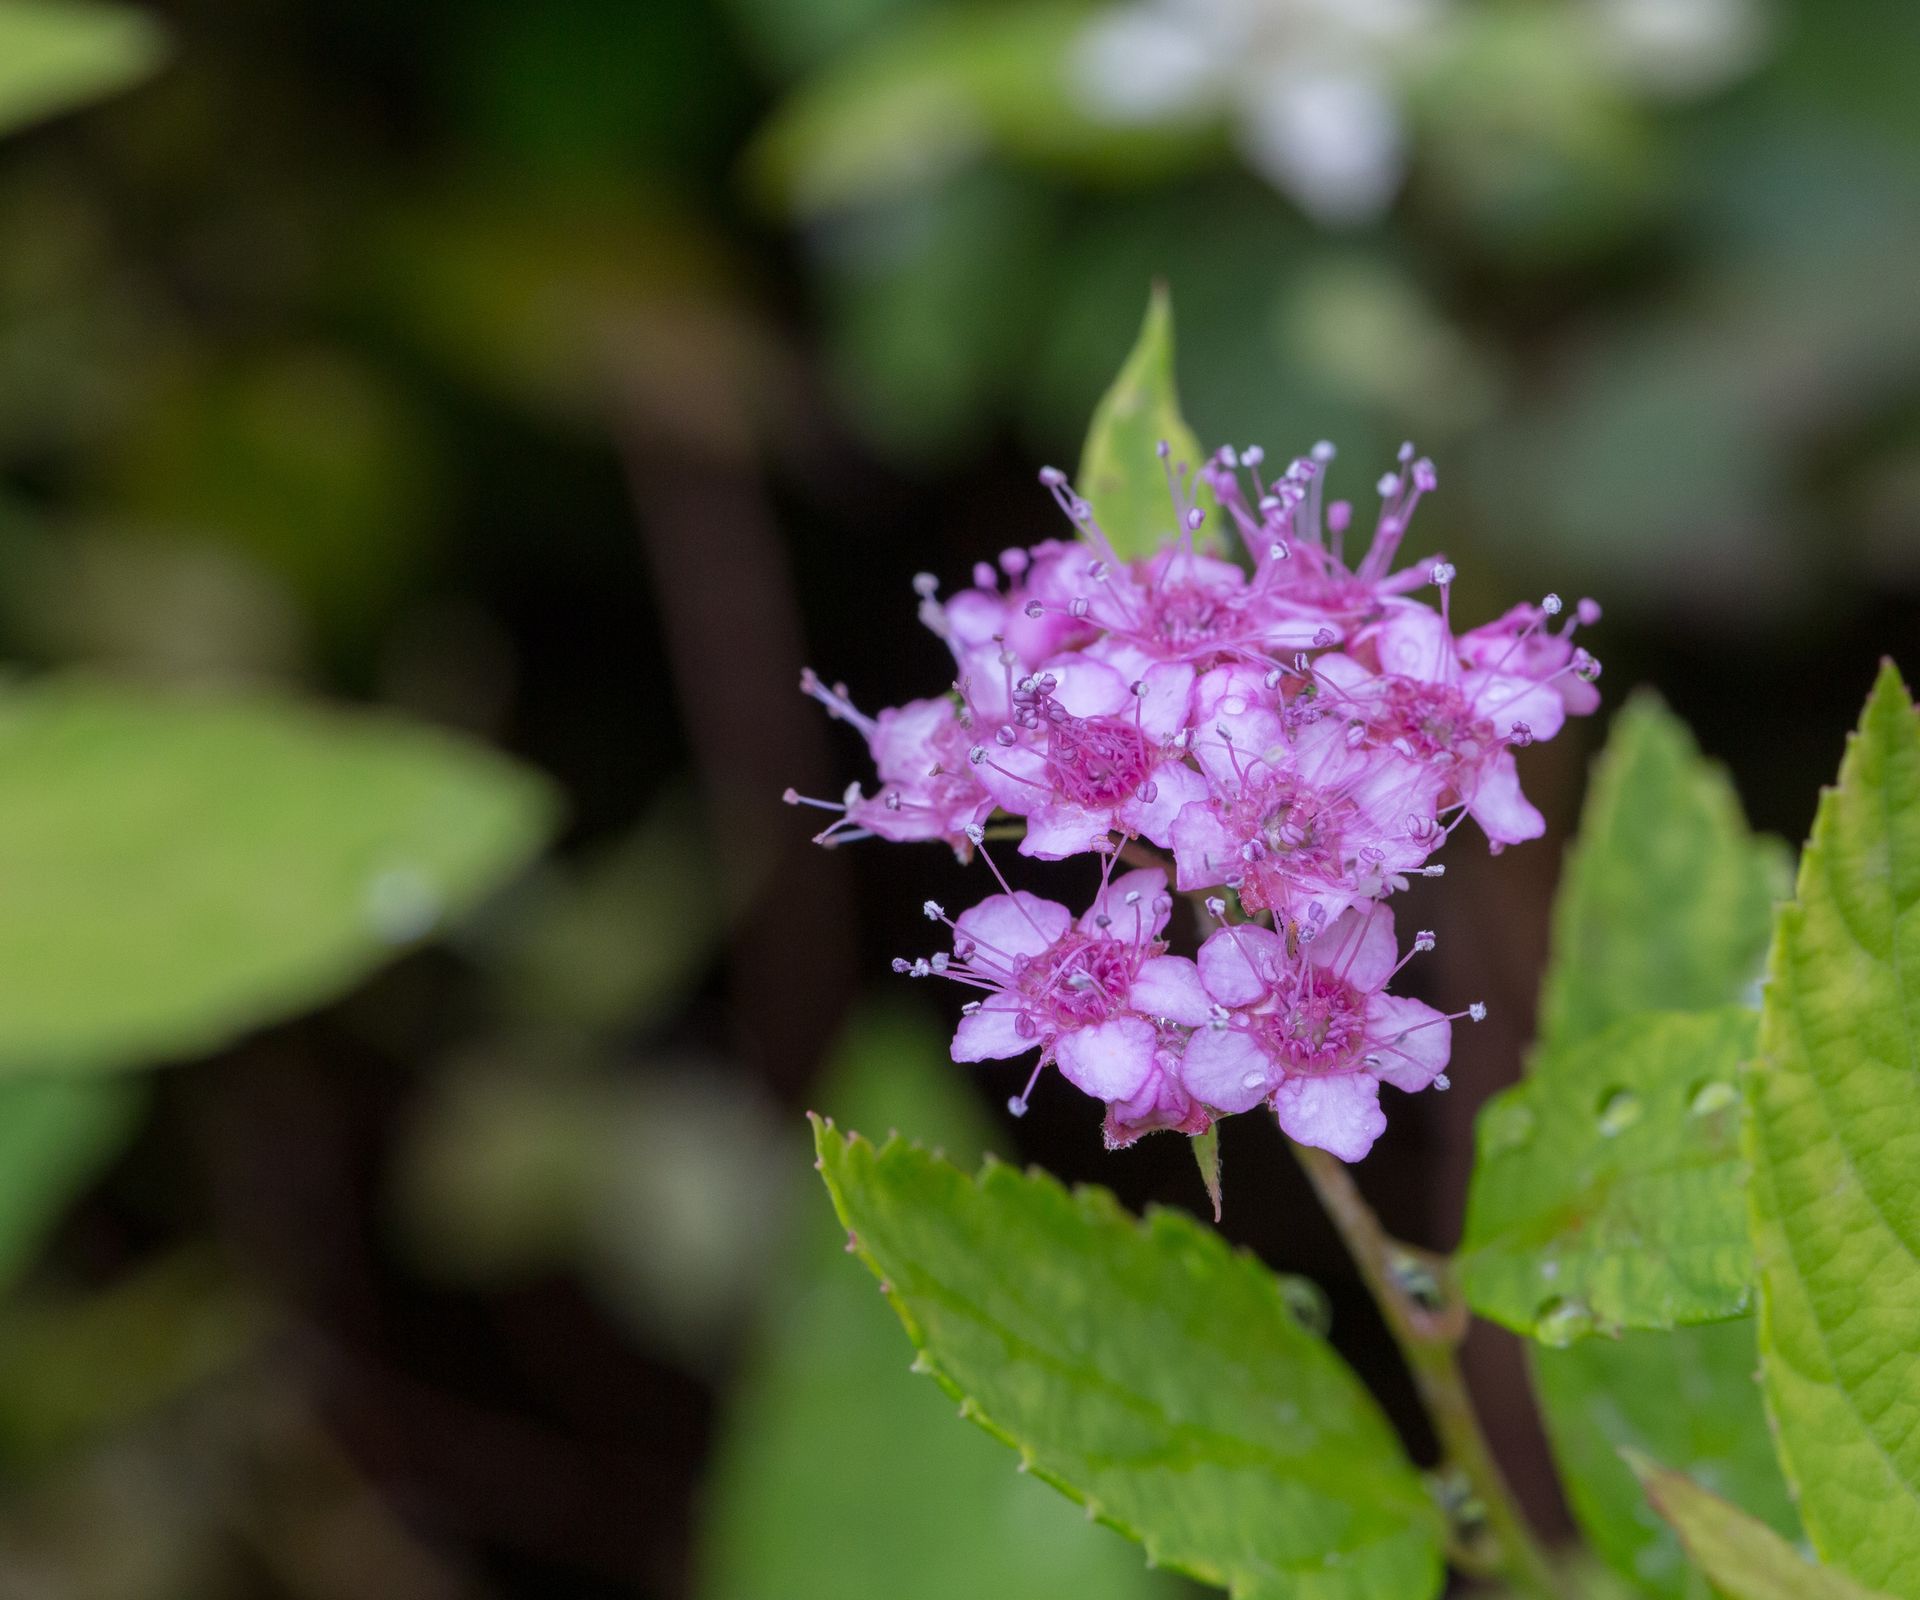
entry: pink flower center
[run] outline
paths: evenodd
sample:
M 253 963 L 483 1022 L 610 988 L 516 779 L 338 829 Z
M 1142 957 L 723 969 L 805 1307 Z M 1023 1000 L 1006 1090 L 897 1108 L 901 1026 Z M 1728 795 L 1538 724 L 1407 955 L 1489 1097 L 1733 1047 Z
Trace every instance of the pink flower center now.
M 1089 810 L 1114 806 L 1143 789 L 1152 760 L 1144 736 L 1135 725 L 1112 718 L 1066 718 L 1049 723 L 1046 755 L 1049 778 L 1055 790 L 1071 802 Z
M 1387 680 L 1384 701 L 1370 719 L 1369 730 L 1378 741 L 1396 746 L 1417 759 L 1449 758 L 1466 761 L 1475 760 L 1498 743 L 1492 724 L 1477 715 L 1456 687 L 1398 677 Z
M 1306 961 L 1279 979 L 1273 991 L 1273 1006 L 1250 1017 L 1251 1026 L 1270 1054 L 1296 1072 L 1321 1073 L 1349 1070 L 1364 1041 L 1363 998 L 1349 983 L 1328 970 Z
M 1050 1016 L 1056 1028 L 1066 1029 L 1098 1022 L 1123 1005 L 1143 953 L 1140 945 L 1072 932 L 1039 955 L 1015 964 L 1014 985 L 1032 1009 Z

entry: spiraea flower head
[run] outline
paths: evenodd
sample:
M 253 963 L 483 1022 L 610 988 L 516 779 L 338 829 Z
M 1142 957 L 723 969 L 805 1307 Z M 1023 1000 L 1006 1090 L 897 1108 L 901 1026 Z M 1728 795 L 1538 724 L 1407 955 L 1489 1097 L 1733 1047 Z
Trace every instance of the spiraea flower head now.
M 836 813 L 819 839 L 942 840 L 995 875 L 999 889 L 951 921 L 951 950 L 895 965 L 912 976 L 942 976 L 973 990 L 952 1040 L 955 1061 L 974 1063 L 1035 1054 L 1032 1080 L 1010 1103 L 1018 1112 L 1048 1066 L 1106 1107 L 1105 1137 L 1117 1146 L 1159 1127 L 1202 1132 L 1214 1117 L 1267 1105 L 1290 1136 L 1357 1160 L 1385 1126 L 1379 1091 L 1445 1086 L 1453 1022 L 1482 1008 L 1447 1015 L 1387 989 L 1401 968 L 1388 901 L 1415 877 L 1443 874 L 1435 854 L 1470 816 L 1495 850 L 1539 836 L 1546 824 L 1520 790 L 1518 753 L 1597 707 L 1599 665 L 1574 635 L 1599 619 L 1598 606 L 1547 596 L 1462 633 L 1453 625 L 1454 566 L 1440 555 L 1403 559 L 1417 503 L 1438 486 L 1434 467 L 1408 445 L 1376 486 L 1379 505 L 1363 543 L 1350 504 L 1324 498 L 1334 449 L 1322 444 L 1268 476 L 1260 450 L 1221 450 L 1190 471 L 1167 460 L 1168 532 L 1158 549 L 1124 560 L 1063 472 L 1040 475 L 1075 536 L 1003 551 L 946 598 L 930 574 L 915 580 L 922 619 L 950 656 L 945 691 L 866 716 L 842 688 L 805 673 L 802 689 L 863 737 L 878 779 L 833 801 L 789 799 Z M 985 844 L 989 829 L 1040 862 L 1095 854 L 1101 887 L 1085 913 L 1008 884 Z M 1202 903 L 1215 928 L 1192 958 L 1171 948 L 1175 893 Z M 1216 535 L 1238 537 L 1237 559 Z

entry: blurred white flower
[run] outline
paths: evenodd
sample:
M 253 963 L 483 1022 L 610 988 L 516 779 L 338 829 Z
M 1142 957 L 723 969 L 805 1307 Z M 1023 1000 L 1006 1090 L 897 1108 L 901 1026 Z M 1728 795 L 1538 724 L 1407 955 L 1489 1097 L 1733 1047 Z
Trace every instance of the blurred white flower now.
M 1756 0 L 1591 0 L 1602 51 L 1612 66 L 1628 81 L 1649 93 L 1678 99 L 1692 97 L 1716 89 L 1744 74 L 1758 63 L 1767 41 L 1766 21 Z
M 1245 160 L 1317 219 L 1332 225 L 1358 224 L 1379 216 L 1391 202 L 1405 171 L 1405 132 L 1395 90 L 1404 62 L 1428 38 L 1443 14 L 1445 0 L 1143 0 L 1115 8 L 1088 25 L 1070 62 L 1071 82 L 1088 112 L 1115 122 L 1151 122 L 1225 115 Z
M 1390 205 L 1405 174 L 1408 139 L 1400 93 L 1431 51 L 1472 46 L 1469 0 L 1128 0 L 1095 17 L 1081 34 L 1067 65 L 1072 92 L 1086 113 L 1116 123 L 1196 122 L 1222 117 L 1247 163 L 1323 225 L 1356 225 L 1378 218 Z M 1599 79 L 1611 78 L 1626 92 L 1679 100 L 1721 87 L 1757 65 L 1768 37 L 1762 0 L 1568 0 L 1553 16 L 1559 43 Z

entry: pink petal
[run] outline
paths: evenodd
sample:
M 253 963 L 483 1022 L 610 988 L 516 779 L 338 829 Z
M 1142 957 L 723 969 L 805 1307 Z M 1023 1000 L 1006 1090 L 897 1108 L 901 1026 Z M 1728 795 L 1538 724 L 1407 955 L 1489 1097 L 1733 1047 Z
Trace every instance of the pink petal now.
M 1488 719 L 1501 739 L 1509 736 L 1516 722 L 1524 722 L 1536 740 L 1550 740 L 1564 725 L 1567 706 L 1555 687 L 1509 674 L 1473 673 L 1463 683 L 1461 690 L 1477 714 Z
M 1415 999 L 1383 994 L 1374 995 L 1366 1009 L 1365 1028 L 1368 1051 L 1381 1059 L 1374 1071 L 1380 1079 L 1407 1093 L 1427 1088 L 1449 1063 L 1452 1025 L 1445 1015 Z
M 1063 708 L 1075 717 L 1130 716 L 1133 698 L 1126 678 L 1104 663 L 1079 653 L 1071 653 L 1051 659 L 1039 671 L 1055 676 L 1057 683 L 1053 696 Z
M 1175 855 L 1178 888 L 1183 891 L 1211 888 L 1223 884 L 1227 876 L 1238 869 L 1240 840 L 1230 832 L 1211 803 L 1201 802 L 1187 804 L 1177 815 L 1170 831 L 1171 847 Z
M 1138 679 L 1145 693 L 1137 697 L 1139 725 L 1150 740 L 1159 743 L 1172 737 L 1187 725 L 1189 708 L 1195 677 L 1194 668 L 1186 663 L 1161 663 L 1150 668 Z
M 1397 607 L 1373 632 L 1381 671 L 1427 682 L 1452 683 L 1457 674 L 1452 637 L 1444 620 L 1425 605 L 1412 604 Z
M 1003 747 L 991 740 L 985 743 L 986 754 L 979 763 L 969 763 L 970 769 L 982 787 L 1004 809 L 1016 816 L 1028 815 L 1046 804 L 1053 792 L 1047 776 L 1044 756 L 1032 746 Z
M 1149 777 L 1154 789 L 1154 799 L 1146 800 L 1137 793 L 1121 803 L 1115 813 L 1118 822 L 1163 848 L 1170 846 L 1173 823 L 1186 806 L 1205 799 L 1209 792 L 1205 778 L 1181 760 L 1167 760 L 1152 768 Z
M 1542 814 L 1526 800 L 1520 788 L 1516 764 L 1511 751 L 1501 750 L 1486 761 L 1471 795 L 1467 797 L 1468 810 L 1491 842 L 1513 844 L 1542 836 L 1546 829 Z
M 1018 956 L 1036 957 L 1061 939 L 1073 924 L 1067 908 L 1022 890 L 1012 895 L 993 895 L 955 918 L 957 946 L 963 937 L 976 943 L 989 964 L 1002 967 Z
M 1397 964 L 1398 956 L 1391 910 L 1382 902 L 1348 909 L 1306 947 L 1307 959 L 1339 975 L 1363 993 L 1380 989 Z
M 1285 941 L 1271 930 L 1244 923 L 1215 931 L 1200 948 L 1196 961 L 1204 986 L 1215 1002 L 1231 1008 L 1252 1005 L 1265 997 L 1271 986 L 1270 975 L 1282 968 L 1286 960 Z
M 1127 1100 L 1139 1094 L 1153 1071 L 1157 1034 L 1151 1024 L 1138 1017 L 1125 1016 L 1062 1034 L 1056 1043 L 1056 1060 L 1064 1076 L 1086 1093 L 1104 1101 Z
M 1090 810 L 1062 801 L 1052 801 L 1029 812 L 1027 832 L 1018 848 L 1020 854 L 1040 859 L 1057 860 L 1092 851 L 1099 847 L 1113 828 L 1114 820 L 1111 812 Z
M 1145 942 L 1157 938 L 1166 923 L 1170 908 L 1159 908 L 1159 902 L 1168 895 L 1165 871 L 1154 867 L 1130 870 L 1114 878 L 1096 896 L 1088 911 L 1078 920 L 1079 931 L 1091 935 L 1104 935 L 1127 942 Z M 1128 896 L 1138 896 L 1134 904 L 1128 904 Z M 1103 916 L 1108 920 L 1104 928 L 1100 922 Z
M 1179 1074 L 1189 1093 L 1203 1103 L 1227 1114 L 1246 1111 L 1266 1098 L 1280 1078 L 1280 1070 L 1248 1031 L 1243 1029 L 1202 1027 L 1188 1039 Z
M 963 1063 L 1017 1056 L 1035 1048 L 1043 1041 L 1037 1032 L 1031 1037 L 1020 1036 L 1016 1025 L 1022 1009 L 1008 1004 L 988 1001 L 977 1011 L 962 1017 L 953 1038 L 950 1057 L 955 1061 Z
M 1363 1159 L 1387 1124 L 1378 1102 L 1378 1082 L 1367 1073 L 1341 1073 L 1323 1077 L 1299 1076 L 1286 1078 L 1272 1097 L 1276 1115 L 1283 1130 L 1298 1142 L 1327 1150 L 1348 1163 Z
M 1191 960 L 1176 956 L 1158 956 L 1144 962 L 1128 992 L 1127 1001 L 1130 1008 L 1149 1016 L 1166 1018 L 1187 1027 L 1203 1026 L 1211 1015 L 1212 1001 L 1201 982 L 1197 968 Z

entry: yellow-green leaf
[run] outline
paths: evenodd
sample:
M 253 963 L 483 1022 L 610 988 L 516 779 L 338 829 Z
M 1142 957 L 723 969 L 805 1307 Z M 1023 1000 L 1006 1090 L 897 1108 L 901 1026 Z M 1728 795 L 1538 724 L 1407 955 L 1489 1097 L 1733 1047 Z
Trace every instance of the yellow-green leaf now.
M 84 105 L 129 87 L 157 70 L 164 57 L 164 36 L 151 16 L 131 6 L 82 0 L 0 0 L 0 134 Z
M 1130 559 L 1152 553 L 1179 532 L 1178 511 L 1167 481 L 1168 470 L 1197 469 L 1205 459 L 1196 437 L 1180 413 L 1175 375 L 1173 313 L 1165 285 L 1154 286 L 1140 334 L 1119 373 L 1096 407 L 1083 449 L 1075 489 L 1091 505 L 1093 518 L 1117 554 Z
M 331 999 L 398 953 L 451 925 L 532 856 L 548 834 L 555 808 L 548 786 L 534 774 L 464 740 L 384 714 L 331 711 L 267 695 L 182 695 L 92 680 L 52 680 L 0 692 L 0 1074 L 145 1066 L 205 1052 L 250 1029 Z
M 1770 1527 L 1695 1483 L 1686 1475 L 1661 1467 L 1641 1454 L 1628 1452 L 1628 1460 L 1652 1504 L 1677 1530 L 1685 1548 L 1726 1600 L 1888 1600 L 1840 1572 L 1812 1565 Z
M 1753 1230 L 1759 1273 L 1761 1369 L 1782 1459 L 1813 1545 L 1829 1563 L 1899 1596 L 1920 1595 L 1920 719 L 1895 667 L 1884 666 L 1833 787 L 1823 793 L 1793 900 L 1778 917 L 1769 966 L 1758 1057 L 1746 1080 Z

